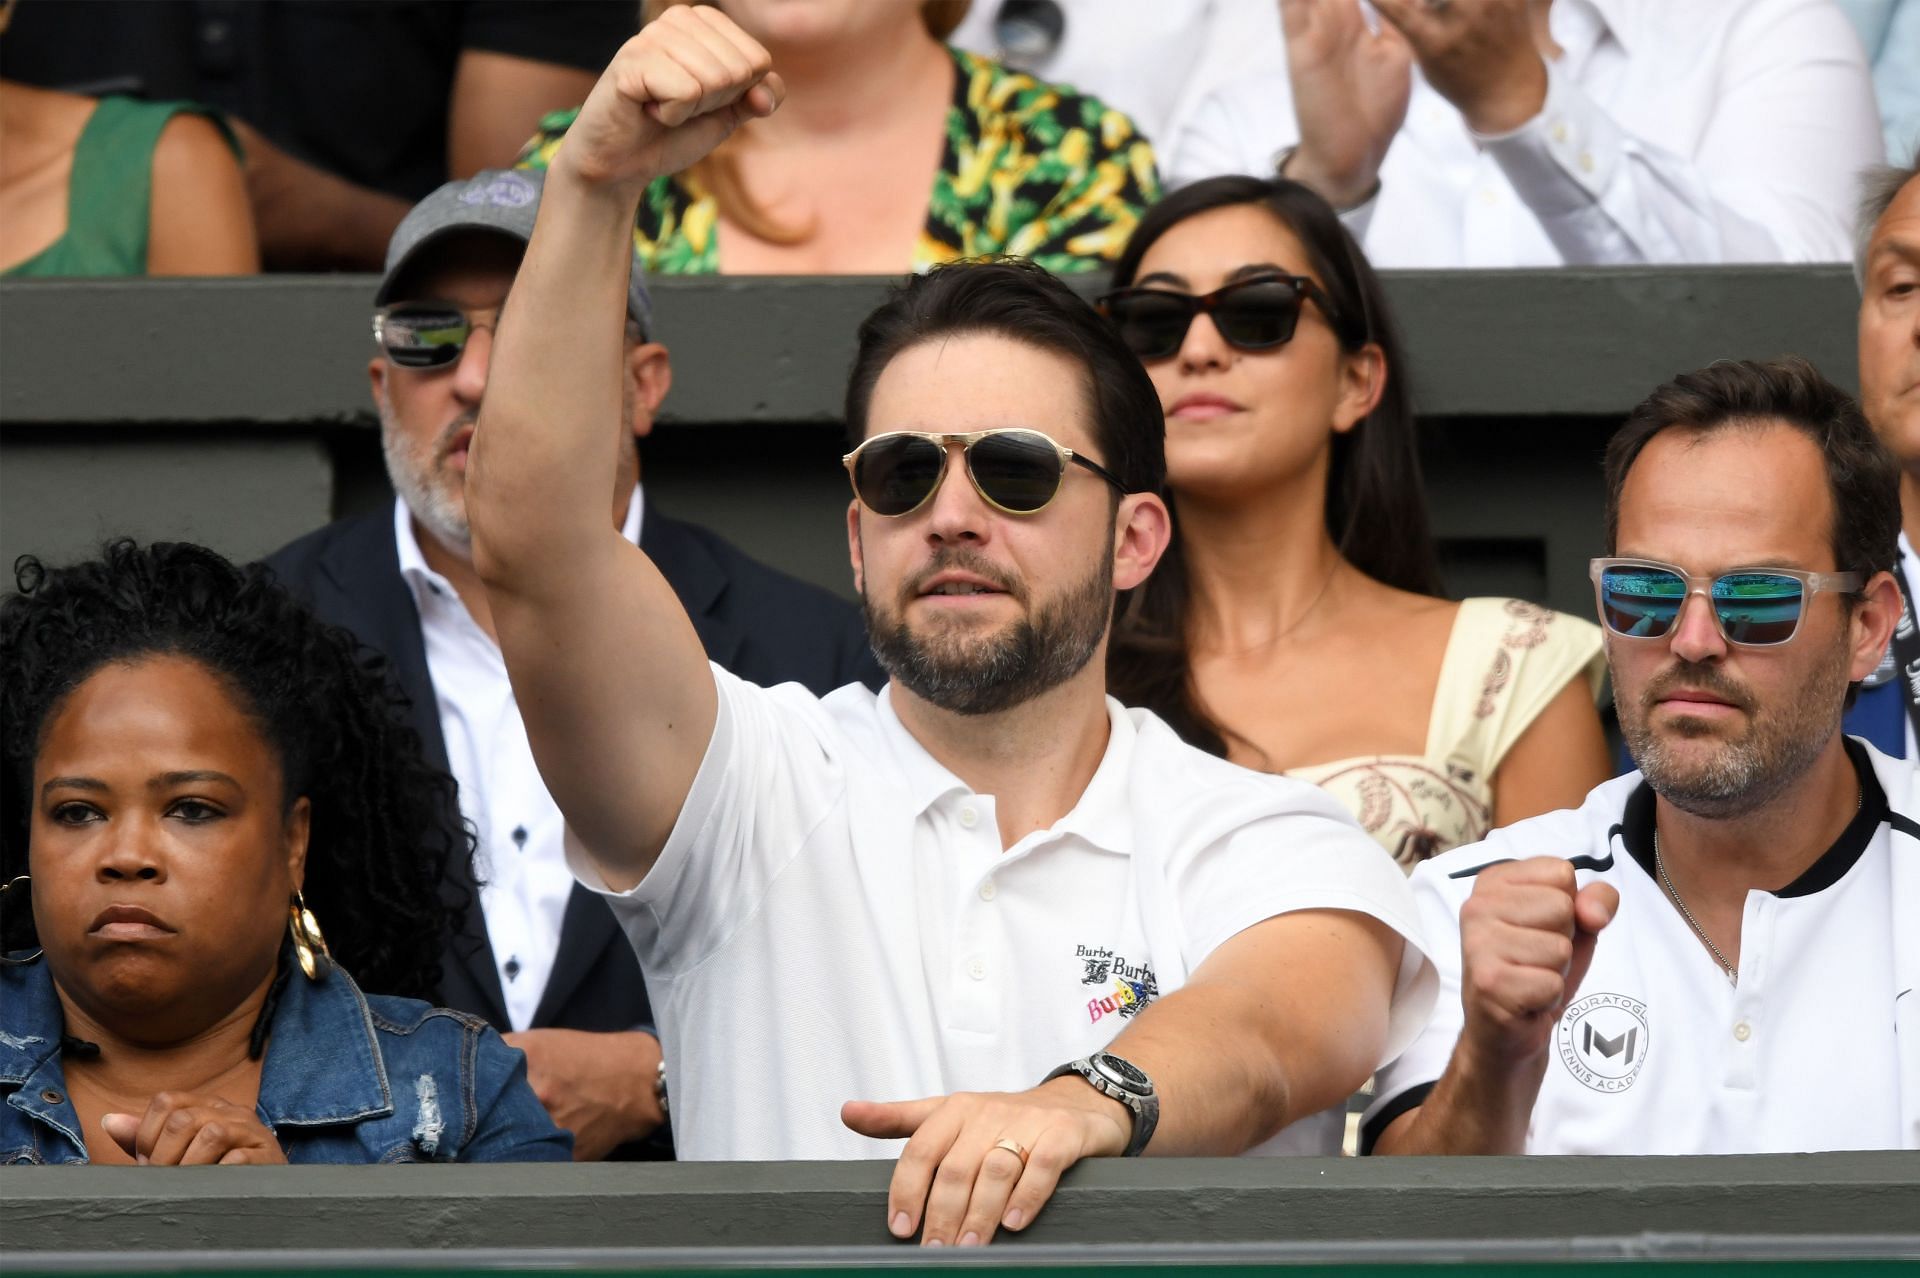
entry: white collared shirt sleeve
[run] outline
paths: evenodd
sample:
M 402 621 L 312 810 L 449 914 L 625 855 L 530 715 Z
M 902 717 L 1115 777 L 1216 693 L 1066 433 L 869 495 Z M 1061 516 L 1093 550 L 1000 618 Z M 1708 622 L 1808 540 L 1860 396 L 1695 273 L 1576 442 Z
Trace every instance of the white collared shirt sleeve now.
M 1731 24 L 1716 77 L 1700 86 L 1715 95 L 1711 119 L 1691 154 L 1676 154 L 1630 132 L 1558 65 L 1549 62 L 1549 91 L 1542 113 L 1512 133 L 1477 137 L 1569 264 L 1842 261 L 1849 256 L 1852 190 L 1858 169 L 1880 158 L 1877 118 L 1868 71 L 1857 38 L 1842 15 L 1824 0 L 1753 0 Z M 1656 56 L 1642 41 L 1633 56 Z
M 609 891 L 571 827 L 566 834 L 568 866 L 586 887 L 603 895 L 628 934 L 645 972 L 669 979 L 702 962 L 762 902 L 769 885 L 802 848 L 809 834 L 831 813 L 846 787 L 844 771 L 813 695 L 796 683 L 761 689 L 710 663 L 718 694 L 713 735 L 670 836 L 645 879 L 624 894 Z
M 1182 852 L 1169 866 L 1193 968 L 1237 933 L 1274 917 L 1305 910 L 1337 910 L 1365 915 L 1391 928 L 1405 941 L 1389 1012 L 1389 1030 L 1382 1061 L 1401 1053 L 1426 1021 L 1434 996 L 1434 983 L 1423 929 L 1405 876 L 1386 852 L 1329 799 L 1317 790 L 1294 811 L 1248 823 L 1224 838 Z

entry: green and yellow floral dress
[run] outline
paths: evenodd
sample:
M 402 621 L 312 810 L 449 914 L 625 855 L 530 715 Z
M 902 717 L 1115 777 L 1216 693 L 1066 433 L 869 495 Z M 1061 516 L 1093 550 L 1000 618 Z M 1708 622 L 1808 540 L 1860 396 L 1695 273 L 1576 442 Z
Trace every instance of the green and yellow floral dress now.
M 953 99 L 947 115 L 945 148 L 911 266 L 917 271 L 960 258 L 1003 255 L 1025 256 L 1057 274 L 1101 269 L 1121 252 L 1141 213 L 1160 193 L 1152 149 L 1127 116 L 1070 89 L 1041 82 L 966 51 L 950 49 L 956 68 Z M 696 184 L 678 175 L 655 179 L 640 206 L 635 229 L 636 249 L 649 272 L 669 274 L 713 273 L 719 270 L 716 203 Z M 577 113 L 577 108 L 548 115 L 517 161 L 519 167 L 546 168 Z

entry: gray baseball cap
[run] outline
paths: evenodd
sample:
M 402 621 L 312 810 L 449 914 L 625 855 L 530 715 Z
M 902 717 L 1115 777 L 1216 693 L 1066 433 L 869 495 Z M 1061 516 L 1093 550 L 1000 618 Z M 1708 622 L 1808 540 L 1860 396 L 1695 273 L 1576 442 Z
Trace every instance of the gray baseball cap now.
M 453 233 L 475 230 L 489 230 L 508 235 L 524 243 L 531 239 L 545 175 L 541 170 L 485 170 L 466 180 L 446 183 L 413 207 L 401 222 L 389 242 L 384 275 L 374 303 L 383 306 L 394 300 L 393 293 L 403 271 L 422 251 Z M 652 334 L 651 301 L 637 250 L 631 260 L 626 310 L 646 334 Z

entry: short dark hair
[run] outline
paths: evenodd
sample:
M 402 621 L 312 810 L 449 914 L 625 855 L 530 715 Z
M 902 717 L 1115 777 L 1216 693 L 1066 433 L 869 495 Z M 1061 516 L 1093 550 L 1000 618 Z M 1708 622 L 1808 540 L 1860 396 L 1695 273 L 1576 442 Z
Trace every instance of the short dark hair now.
M 1607 446 L 1605 468 L 1607 487 L 1606 538 L 1609 554 L 1617 548 L 1621 494 L 1632 464 L 1650 440 L 1672 427 L 1702 435 L 1726 428 L 1756 428 L 1782 422 L 1806 435 L 1822 451 L 1833 508 L 1832 549 L 1837 571 L 1890 571 L 1897 560 L 1901 519 L 1897 464 L 1867 422 L 1856 401 L 1801 357 L 1790 356 L 1763 361 L 1723 361 L 1679 376 L 1657 388 L 1635 408 Z
M 1094 435 L 1103 456 L 1094 459 L 1115 475 L 1127 492 L 1160 492 L 1165 484 L 1164 417 L 1157 392 L 1140 362 L 1093 306 L 1044 269 L 1021 259 L 961 261 L 940 266 L 901 285 L 859 326 L 857 354 L 848 379 L 844 410 L 850 448 L 864 440 L 873 389 L 885 368 L 902 352 L 929 340 L 974 334 L 992 334 L 1063 356 L 1080 366 Z M 1045 423 L 1007 423 L 1044 429 Z

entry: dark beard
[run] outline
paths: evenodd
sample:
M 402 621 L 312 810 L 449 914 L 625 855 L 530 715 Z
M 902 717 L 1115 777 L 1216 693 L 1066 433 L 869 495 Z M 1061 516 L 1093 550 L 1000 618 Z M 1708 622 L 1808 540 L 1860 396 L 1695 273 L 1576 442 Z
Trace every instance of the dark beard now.
M 1848 672 L 1844 632 L 1829 664 L 1809 673 L 1794 699 L 1754 714 L 1752 698 L 1709 666 L 1684 664 L 1652 681 L 1634 708 L 1623 704 L 1616 687 L 1616 709 L 1628 751 L 1654 791 L 1678 809 L 1706 819 L 1728 819 L 1764 808 L 1782 795 L 1807 772 L 1839 726 Z M 1743 738 L 1721 743 L 1715 756 L 1704 764 L 1684 770 L 1668 747 L 1669 742 L 1651 729 L 1652 703 L 1669 689 L 1680 684 L 1703 688 L 1748 710 L 1753 717 Z M 1668 729 L 1671 735 L 1686 739 L 1696 734 Z
M 1110 628 L 1113 605 L 1111 548 L 1095 571 L 1047 605 L 996 634 L 971 642 L 947 634 L 917 635 L 909 628 L 903 610 L 890 618 L 881 615 L 863 593 L 862 604 L 872 651 L 891 677 L 923 700 L 957 715 L 985 715 L 1016 707 L 1058 686 L 1079 673 L 1093 657 Z M 961 552 L 940 559 L 920 576 L 922 580 L 936 571 L 958 567 L 990 578 L 997 585 L 1017 587 Z M 1024 601 L 1018 588 L 1009 591 Z

